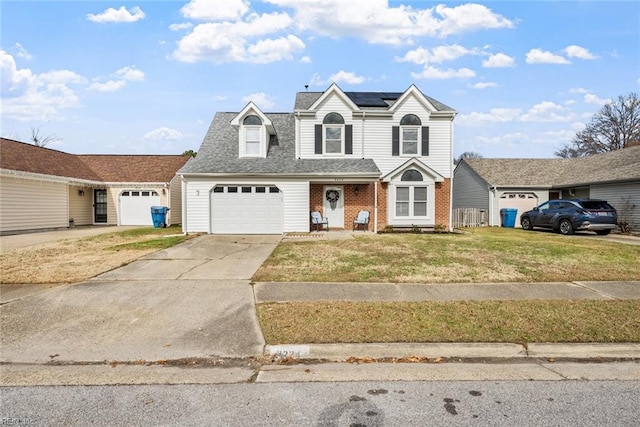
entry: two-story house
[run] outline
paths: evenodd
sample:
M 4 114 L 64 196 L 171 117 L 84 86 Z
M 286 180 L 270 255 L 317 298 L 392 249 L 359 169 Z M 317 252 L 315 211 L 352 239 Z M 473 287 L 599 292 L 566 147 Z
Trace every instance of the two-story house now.
M 344 92 L 334 83 L 325 92 L 301 92 L 297 94 L 293 113 L 265 113 L 251 101 L 241 112 L 216 114 L 196 157 L 181 169 L 183 192 L 183 231 L 188 232 L 205 232 L 217 234 L 273 234 L 310 231 L 310 211 L 317 211 L 328 218 L 330 229 L 350 229 L 359 210 L 369 210 L 371 218 L 370 230 L 377 231 L 389 226 L 397 227 L 450 228 L 454 109 L 423 94 L 414 84 L 404 92 Z

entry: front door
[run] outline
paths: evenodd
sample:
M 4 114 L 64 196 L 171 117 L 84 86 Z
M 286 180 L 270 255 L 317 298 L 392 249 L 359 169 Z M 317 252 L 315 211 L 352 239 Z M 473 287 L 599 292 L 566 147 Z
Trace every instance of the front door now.
M 107 191 L 103 189 L 94 189 L 94 223 L 107 223 Z
M 325 186 L 323 190 L 323 216 L 327 217 L 329 222 L 329 228 L 344 228 L 344 190 L 342 186 Z

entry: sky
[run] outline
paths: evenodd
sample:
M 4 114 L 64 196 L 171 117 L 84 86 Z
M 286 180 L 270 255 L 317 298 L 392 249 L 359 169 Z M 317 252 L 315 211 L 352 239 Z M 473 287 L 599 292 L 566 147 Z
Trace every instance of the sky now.
M 54 1 L 0 0 L 1 136 L 27 142 L 35 129 L 41 137 L 55 137 L 49 148 L 76 154 L 179 154 L 187 150 L 197 151 L 216 112 L 238 112 L 251 100 L 264 112 L 292 112 L 296 91 L 325 91 L 334 81 L 343 91 L 372 91 L 403 92 L 414 83 L 423 93 L 457 110 L 454 122 L 454 156 L 471 150 L 487 158 L 549 158 L 580 131 L 606 103 L 640 90 L 640 1 L 516 1 L 453 2 L 362 0 L 312 0 Z

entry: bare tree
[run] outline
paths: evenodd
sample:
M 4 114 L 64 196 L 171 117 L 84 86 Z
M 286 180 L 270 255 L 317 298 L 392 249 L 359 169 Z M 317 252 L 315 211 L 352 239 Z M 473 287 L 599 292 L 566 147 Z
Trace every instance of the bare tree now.
M 606 105 L 597 113 L 593 117 L 591 121 L 584 130 L 577 132 L 571 143 L 566 145 L 554 154 L 559 157 L 568 158 L 581 157 L 613 151 L 625 148 L 632 145 L 640 144 L 640 99 L 637 93 L 632 92 L 627 97 L 619 96 L 617 100 Z
M 463 152 L 459 157 L 454 160 L 454 164 L 458 164 L 461 160 L 466 159 L 476 159 L 483 158 L 483 156 L 479 153 L 472 151 L 466 151 L 468 152 Z
M 41 126 L 36 127 L 31 127 L 31 142 L 35 145 L 39 147 L 45 147 L 50 144 L 61 140 L 61 138 L 54 134 L 45 136 L 40 135 Z

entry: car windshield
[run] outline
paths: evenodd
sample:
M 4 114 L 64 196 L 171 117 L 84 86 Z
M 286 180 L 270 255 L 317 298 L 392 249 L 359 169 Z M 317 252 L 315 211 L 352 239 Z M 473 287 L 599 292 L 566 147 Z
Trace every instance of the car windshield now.
M 582 201 L 580 204 L 586 209 L 607 210 L 613 210 L 613 208 L 605 201 L 592 200 L 588 201 Z

